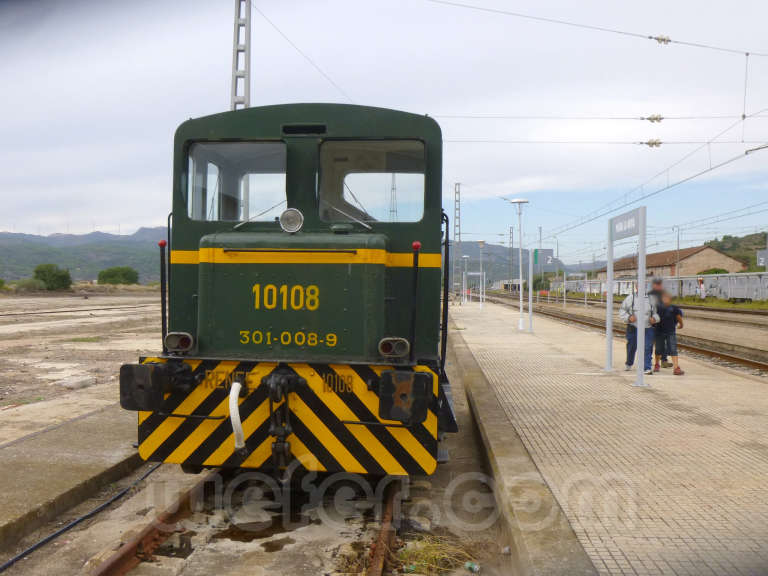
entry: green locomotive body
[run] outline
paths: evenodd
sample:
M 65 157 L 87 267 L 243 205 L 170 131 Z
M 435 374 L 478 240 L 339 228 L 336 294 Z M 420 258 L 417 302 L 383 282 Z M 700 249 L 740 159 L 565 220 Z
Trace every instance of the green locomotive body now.
M 297 104 L 253 108 L 186 121 L 176 131 L 168 274 L 168 326 L 162 354 L 121 368 L 121 402 L 125 408 L 139 411 L 139 452 L 145 459 L 197 466 L 283 468 L 295 461 L 306 469 L 374 474 L 429 474 L 435 470 L 439 437 L 455 429 L 448 384 L 444 374 L 445 315 L 441 316 L 442 257 L 441 150 L 441 130 L 432 118 L 392 110 L 334 104 Z

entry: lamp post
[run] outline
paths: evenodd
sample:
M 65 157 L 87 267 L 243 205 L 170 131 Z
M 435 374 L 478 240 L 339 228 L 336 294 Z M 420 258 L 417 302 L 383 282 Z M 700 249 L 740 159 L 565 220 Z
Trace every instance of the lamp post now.
M 483 266 L 483 255 L 484 241 L 479 241 L 480 263 L 480 292 L 479 297 L 480 305 L 480 309 L 482 309 L 484 301 L 485 293 L 485 278 Z
M 467 302 L 467 270 L 469 255 L 463 255 L 462 258 L 464 262 L 464 270 L 462 280 L 462 302 L 465 303 Z
M 504 198 L 505 201 L 517 206 L 518 217 L 519 259 L 519 279 L 520 283 L 519 306 L 519 323 L 518 328 L 520 331 L 524 330 L 523 297 L 523 286 L 522 282 L 523 274 L 523 261 L 522 240 L 523 236 L 522 229 L 522 207 L 529 202 L 527 199 L 520 198 L 508 199 Z

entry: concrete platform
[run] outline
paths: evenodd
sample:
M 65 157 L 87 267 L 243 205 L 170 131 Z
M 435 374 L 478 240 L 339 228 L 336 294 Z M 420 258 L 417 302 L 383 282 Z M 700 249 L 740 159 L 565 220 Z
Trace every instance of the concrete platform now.
M 477 361 L 502 410 L 508 433 L 496 423 L 493 436 L 483 439 L 493 447 L 505 447 L 519 437 L 598 573 L 603 574 L 749 575 L 768 574 L 768 380 L 681 356 L 686 375 L 677 378 L 668 371 L 649 377 L 650 388 L 633 388 L 634 373 L 603 373 L 605 341 L 599 333 L 536 316 L 533 334 L 517 333 L 517 313 L 507 307 L 486 303 L 481 311 L 478 304 L 451 308 L 455 336 L 459 334 Z M 529 489 L 525 497 L 511 493 L 510 506 L 518 511 L 546 509 L 546 495 Z M 523 524 L 529 542 L 560 522 L 556 509 L 549 521 Z M 615 339 L 616 366 L 623 364 L 623 341 Z M 508 468 L 502 480 L 525 487 Z M 481 430 L 485 414 L 477 414 Z M 499 414 L 488 414 L 488 420 L 498 420 Z M 562 524 L 555 533 L 564 534 Z
M 90 411 L 79 414 L 75 413 L 68 419 L 62 418 L 46 420 L 46 407 L 39 407 L 36 420 L 31 420 L 36 406 L 24 406 L 0 412 L 0 437 L 12 438 L 0 445 L 0 547 L 7 548 L 60 513 L 84 500 L 105 485 L 118 479 L 140 464 L 137 452 L 132 444 L 136 438 L 136 415 L 121 409 L 117 402 L 101 405 L 95 400 Z M 20 433 L 22 420 L 15 411 L 27 414 L 28 429 L 34 430 L 24 435 Z

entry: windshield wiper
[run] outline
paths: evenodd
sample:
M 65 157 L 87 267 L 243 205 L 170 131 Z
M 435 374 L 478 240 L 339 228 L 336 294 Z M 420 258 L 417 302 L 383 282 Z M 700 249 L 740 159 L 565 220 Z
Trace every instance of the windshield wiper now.
M 329 202 L 325 200 L 320 200 L 325 204 L 334 210 L 346 217 L 372 231 L 372 227 L 363 221 L 345 212 L 333 205 Z
M 370 214 L 364 206 L 356 196 L 347 183 L 345 178 L 343 184 L 346 189 L 357 203 L 362 210 L 363 213 L 369 218 L 371 218 Z
M 238 229 L 240 227 L 248 223 L 254 219 L 259 217 L 267 213 L 281 205 L 287 202 L 287 200 L 283 200 L 259 213 L 254 215 L 243 221 L 233 226 L 232 230 Z

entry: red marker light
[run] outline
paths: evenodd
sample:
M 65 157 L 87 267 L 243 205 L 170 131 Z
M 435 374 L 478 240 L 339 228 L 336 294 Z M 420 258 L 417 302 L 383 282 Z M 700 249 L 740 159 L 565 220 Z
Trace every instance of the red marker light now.
M 161 240 L 158 242 L 158 246 L 162 248 L 166 246 L 167 244 L 166 240 Z
M 412 243 L 412 247 L 414 251 L 420 251 L 421 247 L 422 246 L 420 241 L 415 241 Z

